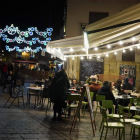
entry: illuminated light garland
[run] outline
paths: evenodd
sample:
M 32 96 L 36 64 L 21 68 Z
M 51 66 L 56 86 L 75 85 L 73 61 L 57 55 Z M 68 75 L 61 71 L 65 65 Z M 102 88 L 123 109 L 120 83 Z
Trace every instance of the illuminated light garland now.
M 5 43 L 17 42 L 19 44 L 25 43 L 30 45 L 35 44 L 36 44 L 37 41 L 38 43 L 46 45 L 48 41 L 49 43 L 51 40 L 50 36 L 48 39 L 47 37 L 45 41 L 42 41 L 38 38 L 32 38 L 32 40 L 30 41 L 25 40 L 25 38 L 23 37 L 19 37 L 21 36 L 17 37 L 13 38 L 15 39 L 11 39 L 7 38 L 7 35 L 3 34 L 0 36 L 1 39 L 2 35 L 3 35 L 3 36 L 2 40 L 5 41 L 7 42 Z
M 17 33 L 22 36 L 29 37 L 27 36 L 32 36 L 33 35 L 33 31 L 34 32 L 39 35 L 44 37 L 45 39 L 47 36 L 51 36 L 52 34 L 53 28 L 47 28 L 46 31 L 42 32 L 43 31 L 38 31 L 37 27 L 32 27 L 28 28 L 28 31 L 21 31 L 17 28 L 19 27 L 14 27 L 13 24 L 11 26 L 5 25 L 7 26 L 3 29 L 0 29 L 0 34 L 2 34 L 6 32 L 8 32 L 8 34 L 13 35 L 15 35 Z
M 40 51 L 41 49 L 41 51 L 45 51 L 46 53 L 46 48 L 38 47 L 35 48 L 37 49 L 32 49 L 32 48 L 28 46 L 26 47 L 23 48 L 25 49 L 19 49 L 19 47 L 17 46 L 13 47 L 15 48 L 11 48 L 8 46 L 4 46 L 6 47 L 6 51 L 7 50 L 10 52 L 15 50 L 19 52 L 25 52 L 23 51 L 27 52 L 31 52 L 29 51 L 36 53 Z

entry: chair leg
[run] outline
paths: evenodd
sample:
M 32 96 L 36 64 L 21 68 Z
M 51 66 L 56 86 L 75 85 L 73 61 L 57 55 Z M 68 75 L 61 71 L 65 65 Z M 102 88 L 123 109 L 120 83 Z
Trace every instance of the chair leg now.
M 133 139 L 135 135 L 135 126 L 133 126 L 132 137 L 131 135 L 132 140 L 133 140 Z
M 22 94 L 23 106 L 25 110 L 24 99 L 23 95 Z
M 117 137 L 118 131 L 118 129 L 117 129 L 115 137 L 116 135 Z
M 99 133 L 101 130 L 103 122 L 103 117 L 100 125 Z
M 125 127 L 123 130 L 123 140 L 125 140 Z
M 107 136 L 108 128 L 107 128 L 105 136 L 105 139 L 103 140 L 106 140 Z
M 128 110 L 128 116 L 130 120 L 130 110 Z
M 130 136 L 132 133 L 132 129 L 133 125 L 131 125 L 131 127 Z
M 19 107 L 19 96 L 18 98 L 18 109 Z
M 8 108 L 12 107 L 11 106 L 14 102 L 16 98 L 14 98 L 13 102 L 11 104 Z
M 10 95 L 9 99 L 8 99 L 3 107 L 5 107 L 8 101 L 9 101 L 11 97 Z
M 140 140 L 140 128 L 139 126 L 138 135 L 138 140 Z
M 119 140 L 121 140 L 120 137 L 120 128 L 119 131 Z
M 97 110 L 98 106 L 97 105 L 94 117 L 96 117 Z
M 102 139 L 102 135 L 104 130 L 104 126 L 103 126 L 100 138 L 100 140 Z

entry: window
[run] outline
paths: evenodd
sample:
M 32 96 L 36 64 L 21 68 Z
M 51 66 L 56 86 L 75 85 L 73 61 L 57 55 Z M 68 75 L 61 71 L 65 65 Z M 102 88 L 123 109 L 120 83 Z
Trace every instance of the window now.
M 106 13 L 102 12 L 104 13 L 100 12 L 90 12 L 89 15 L 89 24 L 90 24 L 97 21 L 102 19 L 110 15 L 108 14 L 110 13 Z

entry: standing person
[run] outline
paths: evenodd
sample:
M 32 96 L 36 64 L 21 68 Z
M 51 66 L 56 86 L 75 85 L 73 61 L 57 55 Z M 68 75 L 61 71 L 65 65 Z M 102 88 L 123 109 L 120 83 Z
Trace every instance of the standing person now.
M 107 101 L 108 100 L 112 100 L 114 105 L 115 105 L 115 114 L 117 114 L 118 103 L 117 102 L 115 99 L 115 98 L 112 92 L 111 91 L 110 82 L 106 81 L 103 83 L 103 84 L 102 88 L 98 91 L 98 95 L 104 95 Z M 109 109 L 109 114 L 111 114 L 112 113 L 112 109 L 109 108 L 108 111 Z M 100 104 L 101 104 L 101 103 L 100 102 Z
M 93 92 L 94 93 L 93 97 L 93 101 L 96 101 L 96 95 L 98 91 L 101 87 L 101 85 L 97 82 L 96 78 L 92 78 L 91 81 L 91 85 L 89 86 L 90 92 Z
M 99 78 L 99 75 L 96 74 L 95 76 L 98 83 L 102 86 L 103 86 L 102 82 Z
M 53 111 L 54 109 L 54 115 L 52 119 L 54 122 L 56 119 L 56 113 L 58 113 L 58 120 L 61 120 L 61 114 L 62 108 L 66 107 L 65 106 L 65 102 L 67 98 L 67 91 L 70 87 L 69 81 L 64 69 L 61 70 L 61 71 L 57 73 L 53 79 L 51 84 L 49 88 L 50 94 L 50 98 L 53 103 L 54 101 Z
M 5 64 L 3 66 L 3 77 L 7 77 L 6 76 L 8 72 L 8 66 L 9 65 Z

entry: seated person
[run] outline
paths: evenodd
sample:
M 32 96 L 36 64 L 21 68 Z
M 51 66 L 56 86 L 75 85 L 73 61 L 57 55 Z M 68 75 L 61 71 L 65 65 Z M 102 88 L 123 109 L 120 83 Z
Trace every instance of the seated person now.
M 120 79 L 118 79 L 115 83 L 114 85 L 117 90 L 118 90 L 118 94 L 122 94 L 121 83 L 122 85 L 122 80 Z
M 101 86 L 103 86 L 102 82 L 99 78 L 99 75 L 96 74 L 95 77 L 96 75 L 96 79 L 98 83 L 100 83 Z
M 111 91 L 110 83 L 107 81 L 106 80 L 103 84 L 102 88 L 100 90 L 99 88 L 98 95 L 104 95 L 107 101 L 108 100 L 112 100 L 114 105 L 115 105 L 115 114 L 117 114 L 118 103 L 117 102 L 115 99 L 115 98 L 112 92 Z M 112 112 L 112 109 L 107 109 L 109 110 L 109 114 L 113 113 Z M 101 102 L 100 103 L 101 105 Z
M 4 82 L 4 90 L 7 91 L 5 89 L 7 84 L 14 85 L 15 85 L 15 77 L 12 71 L 9 71 L 9 73 L 6 77 L 6 78 Z
M 91 75 L 86 81 L 87 84 L 91 85 L 92 82 L 91 79 L 94 78 L 96 77 L 93 75 Z
M 77 83 L 76 79 L 73 79 L 71 84 L 70 87 L 72 89 L 76 89 L 78 92 L 80 89 L 80 87 Z
M 124 81 L 122 89 L 125 90 L 133 90 L 133 86 L 129 83 L 129 80 L 127 76 L 124 80 Z

